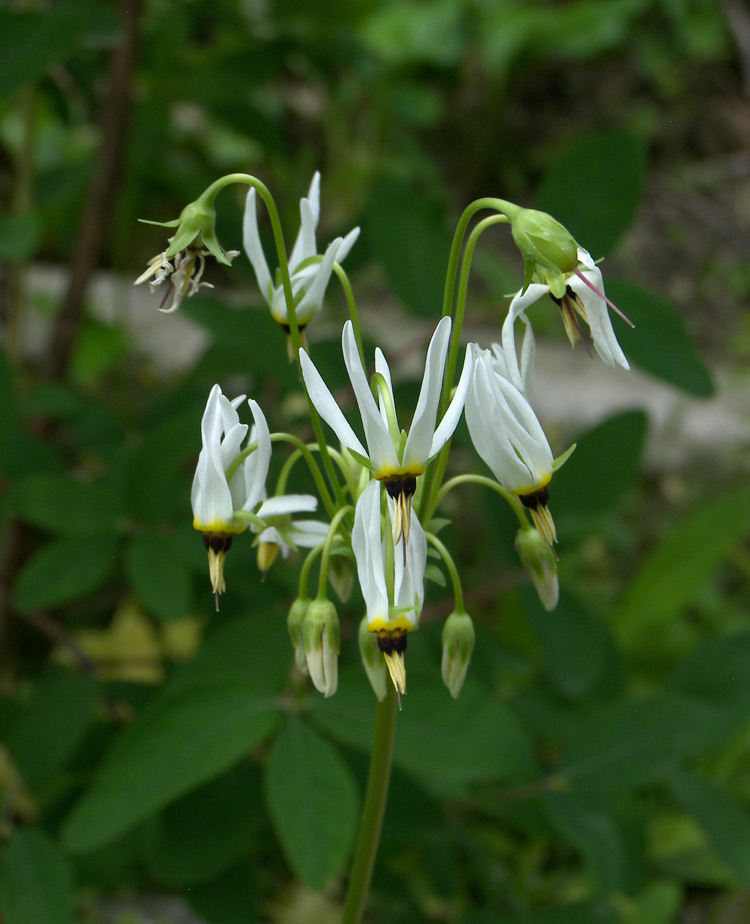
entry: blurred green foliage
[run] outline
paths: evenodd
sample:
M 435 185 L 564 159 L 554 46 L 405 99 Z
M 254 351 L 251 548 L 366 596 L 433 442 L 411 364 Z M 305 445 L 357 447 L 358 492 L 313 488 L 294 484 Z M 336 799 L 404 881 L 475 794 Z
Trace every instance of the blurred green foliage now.
M 100 148 L 98 127 L 109 58 L 123 35 L 128 4 L 18 1 L 0 6 L 0 253 L 13 284 L 2 290 L 6 353 L 0 362 L 0 527 L 13 559 L 0 602 L 0 788 L 0 910 L 5 924 L 72 924 L 81 895 L 160 890 L 181 894 L 208 923 L 327 920 L 290 881 L 337 900 L 355 833 L 372 731 L 373 697 L 357 661 L 358 600 L 343 610 L 343 662 L 338 694 L 323 701 L 294 670 L 284 622 L 295 578 L 279 563 L 261 583 L 248 549 L 230 552 L 221 614 L 211 614 L 204 549 L 190 522 L 189 493 L 205 396 L 217 378 L 272 408 L 276 429 L 296 429 L 303 414 L 279 329 L 264 312 L 237 308 L 257 301 L 246 263 L 215 281 L 235 286 L 228 295 L 191 300 L 182 311 L 205 332 L 208 344 L 192 366 L 167 378 L 134 351 L 124 323 L 84 318 L 65 377 L 49 380 L 15 334 L 59 307 L 34 303 L 24 286 L 29 260 L 68 262 Z M 514 528 L 500 504 L 465 488 L 454 516 L 455 550 L 479 632 L 474 660 L 461 698 L 454 702 L 439 681 L 441 595 L 436 585 L 409 654 L 409 694 L 399 719 L 393 784 L 368 920 L 396 923 L 424 920 L 466 924 L 670 924 L 687 918 L 728 922 L 723 903 L 746 907 L 750 881 L 748 488 L 690 481 L 690 504 L 670 506 L 639 472 L 648 422 L 630 410 L 578 436 L 578 449 L 555 479 L 551 503 L 559 524 L 563 594 L 556 613 L 546 614 L 525 584 L 513 551 Z M 387 288 L 411 315 L 437 317 L 452 224 L 470 197 L 501 194 L 552 211 L 597 258 L 615 252 L 637 216 L 655 157 L 690 157 L 696 85 L 710 67 L 731 73 L 734 51 L 720 5 L 710 0 L 412 0 L 148 1 L 144 6 L 130 137 L 100 262 L 131 277 L 163 246 L 162 233 L 136 219 L 170 219 L 219 174 L 241 169 L 263 176 L 289 222 L 315 168 L 325 172 L 324 237 L 360 221 L 364 232 L 350 260 L 374 306 Z M 666 293 L 608 275 L 608 292 L 637 325 L 633 333 L 617 328 L 627 355 L 648 374 L 693 396 L 711 395 L 712 378 Z M 497 235 L 478 255 L 474 310 L 486 320 L 519 281 L 521 268 Z M 219 234 L 224 246 L 239 246 L 240 199 L 228 194 L 220 201 Z M 340 376 L 335 335 L 315 353 L 326 378 Z M 721 154 L 721 140 L 708 133 L 701 151 Z

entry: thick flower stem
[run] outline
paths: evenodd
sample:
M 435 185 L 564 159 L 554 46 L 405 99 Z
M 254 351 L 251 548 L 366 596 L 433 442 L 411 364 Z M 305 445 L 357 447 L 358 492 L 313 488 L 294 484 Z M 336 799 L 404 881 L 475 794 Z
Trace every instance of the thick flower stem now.
M 377 705 L 374 736 L 364 805 L 358 837 L 351 869 L 342 924 L 360 924 L 366 903 L 379 844 L 389 785 L 396 725 L 397 703 L 395 688 L 390 683 L 384 700 Z

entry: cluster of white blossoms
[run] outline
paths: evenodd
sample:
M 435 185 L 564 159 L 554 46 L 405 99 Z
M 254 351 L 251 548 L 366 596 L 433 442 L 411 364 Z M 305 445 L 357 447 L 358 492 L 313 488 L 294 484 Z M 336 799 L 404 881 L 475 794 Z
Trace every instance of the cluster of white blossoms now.
M 278 556 L 308 549 L 300 573 L 299 592 L 287 619 L 298 665 L 327 697 L 337 689 L 340 626 L 337 611 L 327 594 L 330 585 L 344 603 L 352 590 L 352 556 L 365 608 L 359 634 L 363 665 L 379 699 L 387 695 L 387 672 L 400 697 L 406 690 L 405 652 L 408 634 L 417 629 L 424 601 L 430 546 L 450 576 L 456 605 L 444 628 L 442 675 L 453 697 L 461 690 L 474 645 L 474 627 L 465 610 L 458 571 L 432 520 L 441 501 L 453 487 L 472 481 L 492 488 L 510 503 L 520 521 L 516 549 L 545 609 L 551 610 L 557 605 L 556 530 L 548 505 L 553 474 L 569 453 L 556 459 L 530 402 L 536 347 L 527 308 L 547 295 L 558 305 L 571 343 L 582 338 L 579 319 L 587 323 L 594 348 L 608 366 L 629 367 L 613 331 L 600 271 L 590 256 L 552 217 L 495 199 L 497 211 L 509 222 L 526 267 L 525 284 L 512 299 L 499 340 L 488 348 L 469 342 L 455 386 L 464 303 L 446 306 L 428 344 L 420 391 L 408 431 L 400 426 L 391 372 L 381 348 L 376 349 L 371 373 L 366 366 L 353 298 L 347 298 L 352 317 L 343 327 L 341 350 L 361 422 L 361 437 L 317 369 L 302 331 L 322 309 L 325 292 L 334 273 L 345 278 L 341 264 L 358 237 L 359 228 L 335 240 L 319 255 L 315 236 L 320 215 L 320 178 L 317 172 L 300 206 L 301 228 L 288 260 L 270 193 L 254 178 L 236 174 L 216 183 L 181 215 L 170 249 L 155 258 L 139 282 L 149 279 L 153 287 L 168 281 L 175 289 L 174 307 L 198 289 L 208 252 L 227 264 L 234 255 L 222 250 L 214 234 L 213 196 L 232 181 L 249 184 L 243 228 L 244 246 L 271 314 L 286 332 L 310 405 L 316 442 L 307 445 L 287 434 L 272 434 L 257 402 L 248 400 L 254 426 L 239 421 L 245 395 L 230 401 L 216 384 L 211 391 L 201 425 L 202 445 L 192 489 L 194 525 L 204 536 L 216 606 L 224 589 L 224 557 L 235 536 L 249 529 L 256 537 L 260 569 L 266 571 Z M 443 483 L 450 442 L 463 413 L 475 450 L 491 474 L 463 474 Z M 317 497 L 284 493 L 290 467 L 301 459 L 307 463 L 327 515 L 325 521 L 298 517 L 317 511 Z M 273 278 L 262 247 L 257 214 L 258 194 L 270 211 L 280 268 Z M 267 493 L 273 441 L 293 444 L 272 496 Z M 318 593 L 312 600 L 308 594 L 308 577 L 315 562 L 319 564 Z M 338 445 L 328 446 L 321 420 L 334 432 Z M 524 326 L 519 357 L 515 324 Z

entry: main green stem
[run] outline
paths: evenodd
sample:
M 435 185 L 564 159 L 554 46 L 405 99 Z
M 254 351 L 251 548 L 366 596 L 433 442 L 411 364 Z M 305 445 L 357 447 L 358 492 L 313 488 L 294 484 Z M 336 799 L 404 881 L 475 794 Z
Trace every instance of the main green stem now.
M 374 737 L 362 818 L 350 874 L 347 895 L 341 924 L 360 924 L 369 892 L 371 880 L 380 839 L 389 786 L 397 715 L 397 700 L 394 686 L 388 683 L 388 691 L 384 700 L 377 704 Z

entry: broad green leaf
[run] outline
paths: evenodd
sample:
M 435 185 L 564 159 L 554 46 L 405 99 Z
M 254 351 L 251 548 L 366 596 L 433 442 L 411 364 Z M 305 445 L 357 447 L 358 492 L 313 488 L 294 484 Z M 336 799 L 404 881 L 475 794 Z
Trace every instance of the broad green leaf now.
M 607 277 L 605 271 L 606 294 L 630 320 L 636 326 L 632 329 L 612 312 L 613 324 L 618 340 L 630 362 L 656 378 L 698 397 L 710 397 L 715 390 L 710 373 L 701 358 L 678 312 L 671 303 L 628 280 Z
M 291 719 L 274 741 L 266 767 L 265 786 L 269 810 L 280 842 L 293 870 L 308 887 L 316 891 L 322 890 L 345 863 L 353 844 L 358 822 L 358 791 L 350 770 L 336 749 L 311 728 L 297 719 Z
M 170 537 L 144 534 L 134 538 L 126 553 L 126 567 L 129 578 L 144 607 L 152 614 L 163 620 L 179 619 L 187 613 L 190 605 L 192 582 L 190 570 Z
M 696 757 L 716 741 L 716 711 L 695 699 L 670 693 L 614 702 L 605 706 L 590 718 L 582 721 L 567 742 L 557 772 L 560 778 L 573 790 L 583 792 L 631 791 L 665 778 L 690 757 Z
M 410 185 L 394 179 L 386 179 L 379 183 L 365 219 L 366 231 L 374 254 L 381 264 L 393 291 L 409 311 L 419 315 L 437 318 L 443 299 L 445 265 L 450 251 L 450 239 L 445 230 L 445 217 L 443 207 L 437 202 L 417 193 Z
M 661 881 L 652 883 L 641 893 L 630 914 L 626 919 L 627 924 L 676 924 L 680 919 L 680 910 L 683 899 L 682 890 L 679 884 L 669 881 Z
M 83 481 L 64 474 L 40 474 L 27 477 L 17 483 L 12 491 L 12 503 L 18 515 L 34 525 L 63 535 L 84 536 L 114 531 L 119 508 L 119 501 L 114 484 L 103 479 Z
M 7 736 L 7 744 L 26 786 L 37 786 L 65 765 L 94 721 L 97 689 L 92 677 L 80 675 L 54 665 L 44 671 L 34 690 L 29 703 L 21 712 Z
M 685 659 L 676 671 L 670 682 L 670 688 L 696 697 L 709 704 L 724 721 L 726 732 L 745 721 L 750 712 L 750 673 L 747 669 L 750 659 L 750 634 L 735 634 L 705 642 L 689 657 Z
M 547 172 L 535 198 L 535 207 L 551 214 L 567 228 L 580 244 L 596 259 L 609 253 L 633 221 L 642 195 L 647 162 L 645 146 L 640 140 L 624 131 L 608 130 L 581 139 L 557 160 Z
M 153 828 L 148 829 L 145 855 L 151 875 L 171 886 L 192 885 L 214 879 L 247 855 L 255 834 L 264 816 L 260 771 L 252 765 L 241 764 L 218 778 L 210 781 L 168 806 L 154 822 Z
M 38 81 L 50 66 L 63 61 L 73 54 L 84 36 L 91 33 L 114 34 L 113 10 L 98 3 L 82 2 L 58 3 L 42 12 L 32 11 L 0 10 L 0 92 L 4 98 L 9 96 L 25 85 Z
M 510 780 L 524 778 L 535 771 L 532 742 L 515 713 L 508 707 L 494 700 L 468 679 L 457 700 L 453 699 L 439 680 L 437 668 L 430 672 L 418 670 L 407 657 L 407 691 L 398 720 L 393 762 L 418 777 L 432 790 L 444 794 L 459 794 L 466 783 L 485 780 Z M 375 702 L 371 689 L 345 671 L 340 679 L 339 691 L 347 694 L 313 702 L 313 714 L 317 722 L 341 741 L 368 751 L 371 747 Z
M 606 893 L 623 890 L 625 886 L 626 870 L 626 849 L 616 820 L 601 808 L 588 803 L 580 796 L 563 793 L 546 793 L 542 801 L 547 815 L 554 826 L 566 840 L 583 855 L 588 873 L 598 893 Z
M 190 687 L 161 697 L 115 740 L 97 772 L 91 787 L 67 819 L 63 832 L 66 845 L 75 852 L 87 851 L 120 835 L 187 792 L 233 766 L 267 736 L 276 720 L 275 696 L 257 698 L 251 686 L 229 681 Z
M 462 10 L 460 5 L 450 0 L 440 0 L 427 4 L 407 0 L 397 3 L 381 4 L 373 8 L 373 13 L 362 26 L 362 39 L 373 53 L 391 64 L 403 65 L 407 63 L 424 62 L 441 66 L 455 65 L 461 60 L 467 38 L 462 27 Z
M 711 501 L 691 512 L 668 532 L 646 558 L 639 571 L 629 582 L 625 598 L 614 613 L 613 624 L 624 645 L 629 648 L 650 645 L 654 630 L 672 621 L 698 594 L 731 550 L 750 529 L 750 491 L 739 490 Z
M 527 608 L 527 615 L 540 646 L 544 660 L 545 673 L 556 690 L 564 696 L 572 698 L 581 698 L 591 691 L 601 679 L 605 671 L 610 675 L 618 671 L 619 660 L 614 641 L 605 624 L 588 613 L 581 603 L 563 593 L 553 613 L 542 612 L 540 605 Z
M 74 907 L 73 875 L 70 863 L 54 841 L 41 831 L 31 828 L 16 828 L 3 852 L 3 861 L 0 867 L 0 910 L 4 924 L 72 924 Z
M 70 602 L 95 591 L 107 578 L 115 567 L 116 537 L 108 534 L 99 536 L 88 536 L 77 538 L 64 538 L 48 543 L 27 562 L 21 572 L 15 590 L 15 602 L 21 611 L 46 608 Z
M 745 807 L 726 790 L 711 782 L 696 775 L 678 772 L 669 778 L 669 786 L 676 800 L 699 821 L 708 834 L 718 855 L 725 861 L 735 874 L 740 885 L 750 885 L 750 817 Z
M 557 521 L 569 520 L 572 526 L 589 531 L 593 520 L 612 514 L 636 482 L 647 425 L 646 415 L 640 411 L 628 411 L 613 416 L 594 427 L 577 440 L 576 449 L 560 470 L 556 472 L 550 485 L 550 507 Z M 563 536 L 567 530 L 560 530 Z

